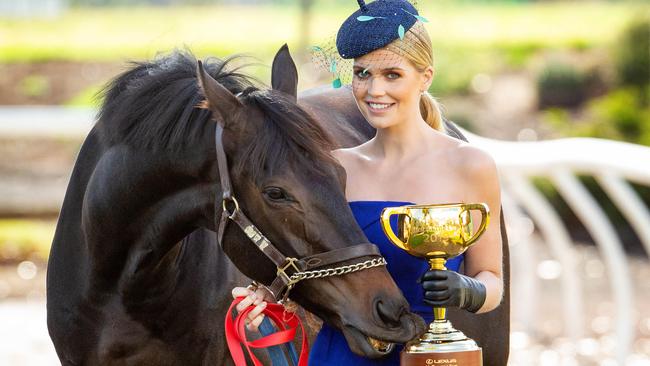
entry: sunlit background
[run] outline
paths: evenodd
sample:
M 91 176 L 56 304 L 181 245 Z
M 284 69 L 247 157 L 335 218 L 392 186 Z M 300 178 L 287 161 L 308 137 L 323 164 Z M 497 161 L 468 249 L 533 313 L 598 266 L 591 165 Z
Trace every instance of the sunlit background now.
M 187 48 L 200 58 L 241 53 L 250 55 L 248 73 L 269 84 L 271 57 L 286 42 L 298 64 L 301 90 L 331 82 L 331 76 L 311 64 L 309 49 L 332 38 L 340 24 L 358 5 L 353 0 L 0 0 L 0 365 L 58 365 L 45 325 L 45 275 L 48 253 L 65 188 L 80 144 L 93 123 L 97 92 L 133 60 L 143 60 L 179 48 Z M 641 145 L 646 163 L 650 144 L 650 5 L 644 1 L 419 0 L 418 7 L 433 40 L 436 74 L 431 92 L 445 107 L 446 116 L 473 134 L 495 140 L 517 141 L 522 144 L 571 137 L 593 137 Z M 544 232 L 534 210 L 518 202 L 504 208 L 510 231 L 513 269 L 511 365 L 650 365 L 650 233 L 640 228 L 650 222 L 650 180 L 626 179 L 636 199 L 636 218 L 647 218 L 644 225 L 634 225 L 602 188 L 602 182 L 590 175 L 575 174 L 581 186 L 595 199 L 615 231 L 623 266 L 612 265 L 609 259 L 615 253 L 599 244 L 600 235 L 589 228 L 557 178 L 533 177 L 528 181 L 554 211 L 570 241 L 571 256 L 551 240 L 555 232 Z M 579 277 L 580 329 L 570 328 L 564 315 L 576 300 L 563 291 L 568 275 Z M 626 314 L 631 324 L 629 347 L 621 351 L 620 314 Z M 619 308 L 617 286 L 621 277 L 631 290 L 627 308 Z M 640 156 L 619 154 L 621 163 L 632 163 Z M 635 167 L 640 171 L 650 172 L 650 164 Z

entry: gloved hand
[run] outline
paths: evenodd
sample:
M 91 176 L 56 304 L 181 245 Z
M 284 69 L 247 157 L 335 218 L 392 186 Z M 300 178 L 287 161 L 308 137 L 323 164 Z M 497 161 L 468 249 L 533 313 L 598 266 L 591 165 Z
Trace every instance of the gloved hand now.
M 423 275 L 421 282 L 424 289 L 424 302 L 429 305 L 436 307 L 459 307 L 474 313 L 480 309 L 486 300 L 486 288 L 482 283 L 475 279 L 453 271 L 445 270 L 430 270 Z

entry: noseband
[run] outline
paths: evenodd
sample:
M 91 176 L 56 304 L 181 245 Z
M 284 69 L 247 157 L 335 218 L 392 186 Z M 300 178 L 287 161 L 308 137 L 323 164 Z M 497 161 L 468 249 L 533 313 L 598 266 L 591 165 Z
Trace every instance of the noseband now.
M 270 242 L 240 209 L 238 202 L 233 195 L 225 151 L 222 139 L 224 127 L 222 120 L 216 123 L 215 137 L 216 153 L 222 190 L 222 214 L 220 220 L 217 224 L 217 240 L 223 249 L 223 237 L 227 223 L 231 220 L 235 222 L 255 245 L 274 263 L 277 269 L 276 277 L 268 288 L 277 299 L 287 300 L 290 291 L 299 281 L 341 275 L 387 264 L 375 244 L 366 243 L 333 250 L 305 257 L 301 259 L 285 256 Z M 334 267 L 334 265 L 360 258 L 367 258 L 368 256 L 373 258 L 351 264 Z

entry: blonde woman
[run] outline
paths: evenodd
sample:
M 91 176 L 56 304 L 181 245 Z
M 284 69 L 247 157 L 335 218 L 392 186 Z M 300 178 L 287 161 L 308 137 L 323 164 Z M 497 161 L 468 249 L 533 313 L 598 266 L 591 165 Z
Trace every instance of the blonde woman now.
M 427 92 L 433 81 L 434 73 L 431 41 L 416 9 L 406 0 L 378 0 L 368 4 L 358 0 L 360 8 L 343 23 L 337 35 L 337 49 L 342 58 L 354 60 L 351 88 L 358 108 L 369 124 L 377 130 L 375 136 L 367 142 L 353 148 L 334 150 L 334 155 L 347 172 L 346 196 L 357 221 L 371 242 L 378 245 L 388 263 L 387 268 L 411 305 L 411 309 L 429 322 L 433 320 L 432 306 L 460 308 L 475 313 L 489 312 L 500 304 L 503 292 L 502 257 L 502 237 L 499 225 L 490 225 L 479 241 L 464 254 L 448 261 L 446 271 L 430 271 L 426 262 L 410 256 L 390 243 L 381 228 L 379 219 L 382 208 L 399 205 L 462 202 L 486 202 L 494 218 L 500 218 L 500 189 L 495 163 L 487 153 L 446 134 L 438 104 Z M 399 365 L 399 346 L 383 359 L 374 360 L 360 357 L 349 348 L 342 332 L 325 323 L 311 349 L 309 365 Z M 268 299 L 260 289 L 257 294 L 244 288 L 235 288 L 233 296 L 247 296 L 240 308 L 253 304 L 258 306 L 251 314 L 249 329 L 255 329 L 261 321 L 260 314 Z M 463 273 L 458 272 L 463 264 Z

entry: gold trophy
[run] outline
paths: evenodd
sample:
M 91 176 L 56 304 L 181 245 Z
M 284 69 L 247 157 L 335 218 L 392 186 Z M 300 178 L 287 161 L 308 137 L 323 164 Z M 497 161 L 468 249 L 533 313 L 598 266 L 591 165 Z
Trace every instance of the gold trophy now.
M 381 222 L 384 231 L 392 243 L 413 256 L 425 258 L 429 261 L 431 269 L 446 270 L 445 264 L 448 259 L 464 253 L 484 232 L 489 222 L 489 207 L 483 203 L 466 204 L 462 203 L 448 204 L 416 205 L 385 208 L 382 213 Z M 482 351 L 476 342 L 454 328 L 450 321 L 446 320 L 446 308 L 434 308 L 434 320 L 429 326 L 429 330 L 420 337 L 407 343 L 400 356 L 401 366 L 422 366 L 439 365 L 482 366 Z M 471 215 L 472 210 L 480 211 L 482 218 L 478 230 L 474 234 Z M 398 215 L 398 235 L 393 232 L 389 222 L 391 215 Z

